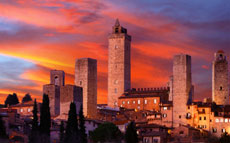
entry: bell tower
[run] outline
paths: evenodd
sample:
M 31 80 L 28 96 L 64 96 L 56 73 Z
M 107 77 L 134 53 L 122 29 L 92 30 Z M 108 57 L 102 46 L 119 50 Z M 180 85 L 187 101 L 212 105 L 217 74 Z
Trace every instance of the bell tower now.
M 118 97 L 122 95 L 125 91 L 129 90 L 131 86 L 131 67 L 130 63 L 131 57 L 130 58 L 131 44 L 131 38 L 132 37 L 127 34 L 127 29 L 123 28 L 120 24 L 118 19 L 117 19 L 114 26 L 112 28 L 112 32 L 109 36 L 108 40 L 109 44 L 108 51 L 109 51 L 108 56 L 108 106 L 113 107 L 117 107 L 118 103 Z
M 214 102 L 218 105 L 225 105 L 229 104 L 229 87 L 228 66 L 228 62 L 225 55 L 224 51 L 220 50 L 216 53 L 215 54 L 215 58 L 213 62 L 212 82 L 212 96 L 213 102 Z

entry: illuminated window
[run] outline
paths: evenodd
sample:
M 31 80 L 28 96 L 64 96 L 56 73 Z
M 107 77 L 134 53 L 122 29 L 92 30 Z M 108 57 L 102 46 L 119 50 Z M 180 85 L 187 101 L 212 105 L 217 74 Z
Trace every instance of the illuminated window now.
M 123 107 L 121 103 L 120 107 Z
M 167 110 L 167 107 L 163 107 L 163 110 Z
M 227 131 L 224 129 L 222 129 L 222 133 L 225 133 Z
M 31 110 L 29 107 L 27 111 L 30 112 Z
M 138 100 L 138 104 L 140 104 L 140 100 Z
M 125 104 L 125 101 L 123 101 L 122 104 Z
M 167 114 L 164 114 L 162 115 L 164 119 L 165 118 L 167 117 Z
M 225 119 L 225 122 L 228 122 L 228 119 Z
M 145 101 L 145 104 L 147 104 L 147 100 L 145 99 L 144 103 Z
M 140 109 L 140 106 L 136 107 L 139 109 Z
M 127 101 L 127 104 L 129 104 L 129 101 Z
M 213 133 L 217 133 L 217 129 L 215 128 L 213 128 Z
M 118 47 L 119 46 L 115 45 L 115 49 L 118 49 Z
M 23 112 L 23 109 L 20 109 L 20 112 Z
M 216 119 L 216 123 L 220 122 L 219 121 L 219 119 Z
M 118 84 L 118 80 L 116 80 L 115 79 L 114 84 Z
M 156 98 L 155 100 L 154 98 L 154 104 L 158 103 L 157 102 Z
M 133 104 L 135 104 L 135 101 L 133 101 Z
M 223 119 L 220 119 L 220 122 L 223 122 Z

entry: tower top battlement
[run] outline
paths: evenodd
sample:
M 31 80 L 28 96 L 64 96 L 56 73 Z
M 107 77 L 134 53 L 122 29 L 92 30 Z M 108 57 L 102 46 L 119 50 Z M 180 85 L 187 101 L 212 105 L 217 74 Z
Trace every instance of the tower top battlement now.
M 115 25 L 112 27 L 112 33 L 114 34 L 118 34 L 123 33 L 127 34 L 127 29 L 122 27 L 120 24 L 119 19 L 116 19 Z
M 215 56 L 215 61 L 225 61 L 226 59 L 225 52 L 222 50 L 220 50 L 216 52 L 214 56 Z

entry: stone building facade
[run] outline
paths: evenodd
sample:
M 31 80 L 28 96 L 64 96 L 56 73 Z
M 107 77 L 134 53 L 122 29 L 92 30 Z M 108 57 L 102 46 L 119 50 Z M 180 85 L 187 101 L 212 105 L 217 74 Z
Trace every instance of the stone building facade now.
M 51 70 L 50 73 L 50 84 L 61 86 L 64 86 L 65 84 L 65 72 L 61 70 Z
M 119 97 L 118 102 L 118 106 L 121 107 L 128 109 L 135 109 L 136 111 L 143 110 L 160 111 L 160 107 L 159 105 L 164 101 L 168 101 L 169 89 L 170 88 L 165 87 L 163 88 L 145 88 L 140 89 L 140 88 L 136 90 L 137 89 L 133 89 L 129 91 L 124 93 L 123 95 Z
M 73 85 L 68 85 L 70 84 L 63 86 L 61 86 L 60 91 L 60 114 L 68 114 L 70 107 L 70 103 L 73 102 L 76 104 L 76 110 L 78 114 L 80 110 L 80 108 L 82 104 L 83 96 L 82 98 L 83 93 L 81 92 L 83 92 L 82 87 L 80 87 Z
M 191 56 L 183 54 L 178 55 L 174 56 L 173 65 L 173 118 L 174 126 L 178 126 L 181 124 L 185 124 L 187 123 L 186 118 L 186 113 L 187 105 L 191 103 L 192 101 L 192 91 L 192 82 L 191 63 Z
M 131 38 L 132 37 L 127 34 L 127 30 L 121 26 L 118 20 L 116 20 L 116 22 L 112 29 L 112 34 L 109 35 L 108 60 L 108 106 L 113 107 L 113 108 L 118 106 L 118 97 L 122 95 L 125 91 L 129 90 L 131 86 L 131 63 L 130 59 L 131 59 L 130 55 L 131 49 Z
M 82 88 L 74 85 L 65 85 L 65 75 L 64 71 L 60 70 L 51 70 L 50 73 L 50 84 L 43 85 L 43 94 L 47 94 L 49 98 L 50 104 L 50 112 L 52 117 L 55 117 L 61 114 L 66 114 L 67 116 L 70 107 L 70 103 L 74 101 L 76 105 L 76 109 L 79 113 L 80 106 L 82 105 Z
M 215 54 L 215 59 L 213 62 L 212 83 L 212 94 L 213 102 L 214 102 L 218 105 L 228 105 L 229 103 L 229 81 L 228 66 L 228 62 L 227 60 L 224 52 L 220 50 L 216 53 Z
M 84 115 L 88 118 L 95 118 L 97 115 L 97 60 L 89 58 L 82 58 L 76 60 L 75 69 L 75 85 L 83 88 L 83 109 Z
M 52 84 L 45 84 L 47 85 L 43 85 L 43 93 L 48 95 L 49 96 L 50 106 L 50 110 L 51 116 L 58 116 L 60 113 L 60 86 Z

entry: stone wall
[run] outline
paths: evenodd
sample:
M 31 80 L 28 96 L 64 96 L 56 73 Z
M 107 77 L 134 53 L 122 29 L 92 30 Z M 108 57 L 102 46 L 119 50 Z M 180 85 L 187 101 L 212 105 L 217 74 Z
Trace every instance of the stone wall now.
M 84 115 L 88 117 L 89 118 L 95 118 L 97 115 L 97 60 L 88 58 L 81 58 L 83 59 L 78 59 L 76 60 L 75 69 L 75 85 L 79 86 L 83 88 L 83 107 Z

